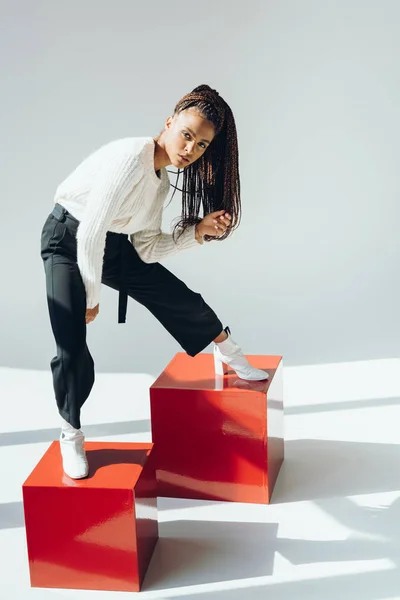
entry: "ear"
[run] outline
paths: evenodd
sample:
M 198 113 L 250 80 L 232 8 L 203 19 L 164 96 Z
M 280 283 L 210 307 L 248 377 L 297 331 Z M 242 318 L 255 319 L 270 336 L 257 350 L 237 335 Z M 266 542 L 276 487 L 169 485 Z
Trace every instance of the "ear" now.
M 165 124 L 165 129 L 166 129 L 170 128 L 172 124 L 173 118 L 172 116 L 169 116 L 166 121 Z

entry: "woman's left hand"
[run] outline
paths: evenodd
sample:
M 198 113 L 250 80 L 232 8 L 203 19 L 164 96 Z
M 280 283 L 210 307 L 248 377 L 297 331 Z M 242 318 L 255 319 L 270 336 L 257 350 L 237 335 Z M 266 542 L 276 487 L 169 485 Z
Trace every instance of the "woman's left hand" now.
M 208 235 L 213 237 L 217 237 L 222 235 L 231 224 L 231 216 L 223 210 L 210 213 L 203 218 L 201 222 L 197 224 L 196 228 L 200 236 Z

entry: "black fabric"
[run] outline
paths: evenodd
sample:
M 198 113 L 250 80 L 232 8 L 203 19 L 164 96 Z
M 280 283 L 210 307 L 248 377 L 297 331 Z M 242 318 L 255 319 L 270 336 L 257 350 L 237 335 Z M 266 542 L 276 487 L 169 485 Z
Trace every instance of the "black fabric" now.
M 121 245 L 120 260 L 120 280 L 118 306 L 118 323 L 126 323 L 127 303 L 128 298 L 125 284 L 124 283 L 124 252 L 125 244 L 123 244 L 124 238 L 128 239 L 128 236 L 121 234 L 119 237 Z M 59 221 L 62 222 L 68 221 L 72 229 L 75 233 L 80 222 L 72 216 L 64 207 L 56 203 L 51 214 Z
M 48 305 L 51 324 L 58 352 L 51 362 L 54 389 L 59 412 L 73 427 L 80 428 L 80 410 L 90 393 L 94 382 L 94 363 L 86 343 L 86 293 L 77 263 L 76 248 L 76 234 L 79 222 L 60 205 L 56 205 L 43 226 L 41 241 L 41 255 L 44 262 Z M 159 263 L 146 263 L 142 261 L 126 235 L 107 232 L 102 274 L 102 283 L 120 292 L 118 309 L 119 321 L 125 319 L 127 295 L 144 305 L 158 320 L 190 356 L 195 356 L 222 332 L 223 326 L 216 314 L 205 302 L 200 294 L 191 290 L 179 279 Z

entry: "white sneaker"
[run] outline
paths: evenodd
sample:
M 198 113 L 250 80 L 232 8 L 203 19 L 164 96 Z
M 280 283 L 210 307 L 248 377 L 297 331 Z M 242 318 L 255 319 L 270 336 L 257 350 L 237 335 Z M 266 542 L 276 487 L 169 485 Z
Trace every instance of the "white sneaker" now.
M 268 373 L 262 370 L 254 368 L 251 366 L 243 354 L 242 350 L 234 341 L 231 336 L 229 326 L 224 329 L 228 336 L 226 340 L 215 344 L 214 349 L 214 355 L 215 375 L 224 375 L 224 366 L 227 365 L 232 368 L 241 379 L 257 381 L 269 379 Z
M 63 464 L 63 469 L 66 474 L 73 479 L 79 479 L 87 477 L 89 470 L 88 463 L 84 446 L 84 433 L 79 429 L 75 429 L 66 421 L 62 418 L 62 426 L 60 438 L 60 448 Z

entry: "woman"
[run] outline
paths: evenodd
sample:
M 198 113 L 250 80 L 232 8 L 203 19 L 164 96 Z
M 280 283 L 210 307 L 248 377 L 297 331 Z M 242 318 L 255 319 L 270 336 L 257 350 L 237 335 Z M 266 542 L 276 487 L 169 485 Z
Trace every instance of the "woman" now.
M 124 138 L 105 145 L 85 159 L 56 189 L 54 210 L 47 219 L 42 232 L 41 255 L 44 262 L 50 319 L 58 352 L 51 362 L 56 400 L 62 420 L 60 443 L 64 472 L 74 479 L 87 477 L 88 469 L 80 418 L 81 408 L 90 393 L 94 380 L 94 363 L 86 343 L 86 325 L 94 320 L 98 314 L 101 282 L 119 291 L 119 322 L 124 322 L 128 295 L 147 307 L 190 356 L 195 356 L 214 340 L 215 373 L 223 375 L 223 365 L 228 364 L 242 379 L 259 380 L 268 379 L 267 373 L 251 367 L 239 347 L 213 311 L 202 298 L 157 262 L 185 248 L 198 247 L 205 241 L 224 240 L 237 226 L 240 219 L 240 190 L 236 128 L 232 111 L 216 91 L 202 84 L 179 101 L 159 137 Z M 171 164 L 183 172 L 182 215 L 172 234 L 161 233 L 163 207 L 170 185 L 166 167 Z

